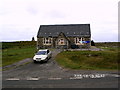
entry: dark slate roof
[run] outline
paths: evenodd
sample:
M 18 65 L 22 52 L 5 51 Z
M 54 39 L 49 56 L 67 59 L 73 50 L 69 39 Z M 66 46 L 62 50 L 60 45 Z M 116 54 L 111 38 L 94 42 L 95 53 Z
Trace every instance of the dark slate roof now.
M 57 37 L 61 32 L 65 34 L 66 37 L 74 36 L 85 37 L 90 37 L 91 35 L 90 28 L 90 24 L 67 24 L 65 25 L 40 25 L 39 31 L 38 32 L 37 37 L 49 37 L 47 36 Z

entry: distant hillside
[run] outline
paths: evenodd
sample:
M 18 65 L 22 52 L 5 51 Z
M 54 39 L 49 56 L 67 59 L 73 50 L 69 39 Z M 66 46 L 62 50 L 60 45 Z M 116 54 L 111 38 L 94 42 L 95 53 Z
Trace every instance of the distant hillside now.
M 36 47 L 36 41 L 19 41 L 17 42 L 2 42 L 2 49 L 14 48 L 17 47 L 21 48 L 28 47 Z
M 118 47 L 120 44 L 120 42 L 95 42 L 95 46 L 99 47 L 103 46 L 101 47 Z
M 16 42 L 2 42 L 2 49 L 14 48 L 17 47 L 21 48 L 28 47 L 36 47 L 36 43 L 38 42 L 34 41 L 18 41 Z M 120 42 L 95 42 L 95 46 L 100 47 L 118 47 L 120 44 Z

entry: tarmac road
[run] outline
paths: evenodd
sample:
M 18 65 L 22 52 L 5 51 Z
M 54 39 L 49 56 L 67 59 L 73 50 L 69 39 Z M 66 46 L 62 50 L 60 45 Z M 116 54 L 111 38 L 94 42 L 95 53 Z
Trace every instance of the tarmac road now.
M 32 61 L 30 63 L 19 67 L 8 70 L 2 72 L 2 88 L 118 88 L 118 78 L 120 78 L 117 71 L 104 71 L 86 70 L 73 70 L 65 69 L 61 67 L 55 62 L 54 57 L 58 52 L 59 54 L 60 50 L 54 50 L 53 53 L 53 57 L 46 63 L 41 63 L 43 64 L 37 63 L 33 63 L 31 58 L 30 60 Z
M 33 81 L 35 80 L 31 81 L 26 80 L 14 81 L 4 81 L 3 88 L 116 88 L 118 87 L 118 83 L 117 78 L 107 78 L 95 79 L 85 78 L 87 79 L 75 80 L 66 79 L 58 80 L 41 80 Z

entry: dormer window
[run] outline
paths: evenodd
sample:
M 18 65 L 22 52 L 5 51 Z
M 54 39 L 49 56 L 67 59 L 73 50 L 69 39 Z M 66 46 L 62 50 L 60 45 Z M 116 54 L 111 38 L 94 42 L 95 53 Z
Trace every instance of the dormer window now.
M 66 33 L 69 34 L 69 32 Z

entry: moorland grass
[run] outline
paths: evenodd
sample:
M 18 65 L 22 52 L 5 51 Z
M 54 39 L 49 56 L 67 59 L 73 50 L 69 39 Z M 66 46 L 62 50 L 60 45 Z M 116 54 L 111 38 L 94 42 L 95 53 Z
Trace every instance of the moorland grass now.
M 36 43 L 35 41 L 21 41 L 17 42 L 3 42 L 2 45 L 3 46 L 1 51 L 3 52 L 1 53 L 0 54 L 2 57 L 2 59 L 0 60 L 1 62 L 2 60 L 2 64 L 0 61 L 0 67 L 2 66 L 6 66 L 22 60 L 28 58 L 33 58 L 34 54 L 37 52 Z M 50 49 L 52 51 L 55 49 Z
M 28 41 L 23 41 L 21 42 L 3 42 L 2 45 L 2 66 L 6 66 L 14 63 L 22 60 L 28 58 L 32 58 L 34 55 L 36 51 L 36 42 Z
M 112 51 L 65 51 L 60 53 L 55 57 L 57 62 L 62 66 L 66 68 L 75 69 L 85 69 L 90 70 L 88 69 L 93 70 L 117 70 L 118 68 L 118 52 Z
M 24 59 L 33 57 L 35 52 L 35 47 L 27 47 L 25 48 L 14 48 L 4 49 L 2 53 L 2 66 L 4 66 L 9 65 Z

